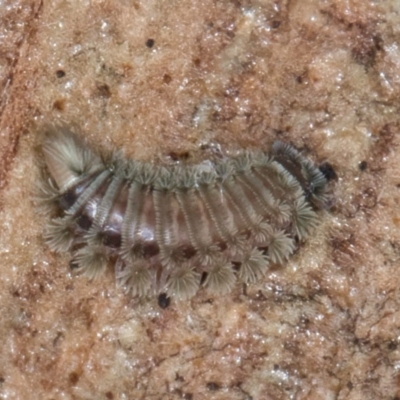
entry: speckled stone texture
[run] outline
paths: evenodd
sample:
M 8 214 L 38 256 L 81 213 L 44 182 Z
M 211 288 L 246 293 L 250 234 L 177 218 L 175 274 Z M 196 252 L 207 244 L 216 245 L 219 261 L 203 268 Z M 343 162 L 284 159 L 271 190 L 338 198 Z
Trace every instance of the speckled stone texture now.
M 193 399 L 241 400 L 298 399 L 400 399 L 400 134 L 400 5 L 399 1 L 343 0 L 154 1 L 150 0 L 76 1 L 0 0 L 0 361 L 0 399 Z M 207 157 L 206 144 L 219 145 L 225 149 L 267 147 L 277 138 L 293 144 L 318 163 L 329 162 L 338 176 L 332 186 L 335 203 L 331 210 L 322 213 L 320 226 L 285 266 L 271 270 L 260 284 L 237 288 L 222 298 L 202 291 L 190 302 L 174 302 L 162 310 L 155 299 L 141 300 L 131 299 L 115 286 L 112 273 L 92 282 L 68 269 L 68 257 L 52 254 L 42 241 L 43 222 L 33 208 L 32 193 L 38 174 L 35 161 L 38 130 L 43 123 L 68 123 L 78 128 L 91 144 L 103 151 L 121 147 L 129 157 L 157 162 L 171 162 L 182 157 L 194 163 Z

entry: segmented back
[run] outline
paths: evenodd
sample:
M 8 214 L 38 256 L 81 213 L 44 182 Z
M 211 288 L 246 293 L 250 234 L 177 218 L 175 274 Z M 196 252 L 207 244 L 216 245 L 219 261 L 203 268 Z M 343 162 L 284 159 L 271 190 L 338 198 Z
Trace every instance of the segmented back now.
M 245 152 L 234 158 L 226 158 L 212 165 L 158 167 L 153 165 L 115 157 L 107 163 L 88 148 L 86 144 L 66 128 L 54 128 L 46 134 L 42 144 L 42 149 L 48 175 L 42 182 L 39 201 L 50 218 L 44 237 L 52 250 L 60 252 L 72 251 L 74 265 L 91 278 L 101 274 L 109 264 L 115 264 L 116 280 L 134 295 L 144 296 L 150 293 L 164 293 L 182 299 L 191 298 L 202 285 L 214 293 L 227 293 L 238 280 L 245 283 L 253 283 L 262 278 L 271 264 L 282 264 L 294 250 L 296 242 L 305 238 L 317 223 L 316 209 L 327 204 L 325 177 L 315 166 L 290 145 L 275 142 L 269 155 L 261 152 Z

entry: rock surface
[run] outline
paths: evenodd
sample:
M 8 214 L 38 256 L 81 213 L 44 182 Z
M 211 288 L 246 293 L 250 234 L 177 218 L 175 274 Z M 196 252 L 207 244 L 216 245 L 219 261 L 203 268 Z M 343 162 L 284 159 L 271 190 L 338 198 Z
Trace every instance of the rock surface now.
M 0 398 L 9 399 L 317 399 L 399 399 L 400 336 L 400 215 L 399 208 L 400 172 L 399 122 L 400 108 L 400 7 L 397 1 L 378 2 L 370 0 L 225 1 L 167 2 L 131 0 L 82 2 L 9 0 L 0 2 L 0 326 Z M 32 193 L 39 172 L 35 164 L 37 128 L 47 123 L 67 123 L 78 127 L 86 139 L 101 150 L 120 148 L 137 159 L 167 162 L 182 158 L 198 161 L 206 158 L 204 148 L 218 146 L 234 151 L 239 148 L 267 148 L 277 138 L 293 144 L 318 163 L 329 162 L 338 176 L 333 185 L 334 207 L 322 215 L 320 226 L 286 266 L 270 271 L 260 284 L 240 287 L 225 297 L 211 296 L 202 290 L 191 302 L 174 302 L 162 310 L 155 300 L 129 300 L 110 275 L 92 282 L 68 269 L 68 257 L 53 255 L 42 242 L 43 222 L 33 206 Z

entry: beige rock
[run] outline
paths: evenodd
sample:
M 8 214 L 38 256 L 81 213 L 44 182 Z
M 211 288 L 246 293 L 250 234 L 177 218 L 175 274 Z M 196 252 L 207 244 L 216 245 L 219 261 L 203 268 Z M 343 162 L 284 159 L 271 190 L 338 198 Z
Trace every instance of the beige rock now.
M 397 1 L 378 2 L 370 0 L 284 1 L 277 0 L 166 2 L 133 0 L 65 1 L 8 0 L 0 3 L 0 327 L 0 398 L 9 399 L 333 399 L 396 399 L 400 396 L 398 376 L 399 365 L 400 299 L 399 130 L 400 94 L 399 6 Z M 68 269 L 68 258 L 51 254 L 42 241 L 43 222 L 35 211 L 31 195 L 38 175 L 34 150 L 38 125 L 55 122 L 76 125 L 89 142 L 103 150 L 122 148 L 127 156 L 157 162 L 188 156 L 194 163 L 205 158 L 200 143 L 218 144 L 227 149 L 266 147 L 278 138 L 292 143 L 317 162 L 329 161 L 339 177 L 333 185 L 334 208 L 322 214 L 321 225 L 285 267 L 270 271 L 263 282 L 218 298 L 201 291 L 190 303 L 174 303 L 163 311 L 154 300 L 130 300 L 115 284 L 111 275 L 92 282 L 76 275 Z

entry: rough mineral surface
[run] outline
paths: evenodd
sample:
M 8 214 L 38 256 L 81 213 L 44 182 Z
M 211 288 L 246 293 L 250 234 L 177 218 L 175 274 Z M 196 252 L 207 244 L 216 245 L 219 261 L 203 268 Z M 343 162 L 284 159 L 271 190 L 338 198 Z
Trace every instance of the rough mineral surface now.
M 225 399 L 234 400 L 255 399 L 400 399 L 400 122 L 400 5 L 399 1 L 343 0 L 154 1 L 150 0 L 80 1 L 0 0 L 0 336 L 0 399 Z M 201 292 L 189 302 L 174 302 L 162 310 L 155 299 L 135 301 L 115 286 L 112 274 L 92 282 L 68 269 L 68 258 L 51 253 L 42 241 L 43 222 L 33 207 L 32 194 L 38 174 L 35 161 L 37 131 L 42 123 L 72 123 L 99 150 L 122 148 L 127 156 L 158 162 L 174 162 L 182 158 L 196 162 L 205 158 L 210 148 L 266 148 L 277 138 L 293 144 L 318 163 L 329 162 L 338 176 L 333 185 L 334 207 L 322 214 L 320 226 L 285 267 L 271 269 L 261 284 L 237 288 L 230 294 L 222 297 Z

